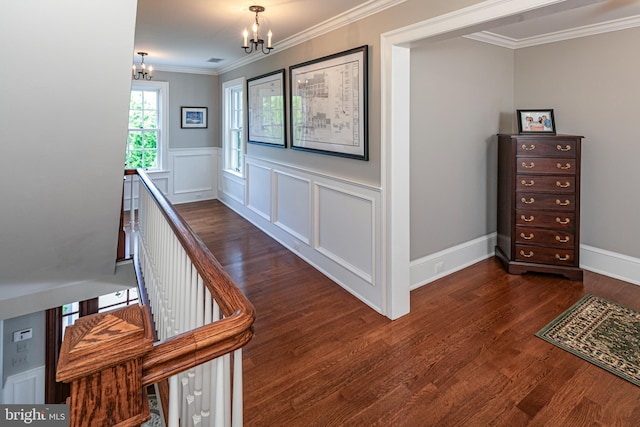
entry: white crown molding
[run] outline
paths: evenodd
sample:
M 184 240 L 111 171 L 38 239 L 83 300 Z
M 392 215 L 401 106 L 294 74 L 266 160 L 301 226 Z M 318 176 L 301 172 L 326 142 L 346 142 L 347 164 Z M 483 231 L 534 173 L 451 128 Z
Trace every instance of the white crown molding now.
M 632 28 L 640 26 L 640 15 L 639 15 L 608 21 L 545 34 L 521 39 L 516 39 L 485 31 L 472 34 L 465 36 L 467 38 L 511 49 L 517 49 L 583 37 Z
M 353 8 L 323 22 L 285 39 L 273 44 L 274 50 L 276 52 L 282 51 L 352 23 L 365 18 L 402 3 L 407 0 L 371 0 Z M 221 74 L 262 59 L 267 55 L 248 55 L 219 69 L 217 73 Z
M 193 67 L 179 66 L 175 66 L 159 64 L 153 64 L 154 71 L 172 72 L 181 73 L 197 74 L 208 75 L 216 75 L 220 74 L 218 70 L 209 68 Z
M 519 45 L 518 46 L 519 40 L 490 32 L 486 31 L 483 31 L 463 36 L 465 38 L 510 49 L 518 49 Z

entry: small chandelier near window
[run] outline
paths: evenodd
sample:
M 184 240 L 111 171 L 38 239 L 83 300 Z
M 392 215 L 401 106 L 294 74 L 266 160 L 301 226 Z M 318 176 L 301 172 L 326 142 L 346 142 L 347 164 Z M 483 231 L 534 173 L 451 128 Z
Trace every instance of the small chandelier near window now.
M 142 79 L 147 80 L 151 80 L 153 73 L 153 69 L 152 65 L 147 68 L 144 62 L 144 57 L 149 54 L 145 52 L 136 52 L 142 57 L 141 62 L 141 68 L 142 69 L 138 70 L 135 62 L 132 67 L 132 78 L 136 80 Z
M 252 32 L 253 38 L 248 40 L 249 33 L 246 27 L 243 33 L 243 44 L 242 48 L 244 49 L 245 53 L 249 54 L 255 51 L 261 50 L 264 54 L 268 54 L 272 49 L 272 33 L 270 29 L 267 35 L 267 39 L 266 48 L 264 40 L 260 38 L 259 31 L 259 22 L 258 13 L 266 11 L 263 6 L 254 5 L 249 7 L 250 12 L 255 12 L 255 22 L 252 27 Z

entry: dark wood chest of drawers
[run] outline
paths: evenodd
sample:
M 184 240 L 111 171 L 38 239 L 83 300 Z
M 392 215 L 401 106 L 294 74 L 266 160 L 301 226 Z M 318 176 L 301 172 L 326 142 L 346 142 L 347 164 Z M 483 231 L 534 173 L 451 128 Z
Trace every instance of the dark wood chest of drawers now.
M 500 134 L 498 144 L 498 185 L 497 238 L 496 255 L 502 262 L 509 273 L 520 274 L 528 271 L 561 274 L 573 280 L 582 280 L 583 273 L 579 266 L 580 151 L 582 137 L 570 135 L 518 135 Z

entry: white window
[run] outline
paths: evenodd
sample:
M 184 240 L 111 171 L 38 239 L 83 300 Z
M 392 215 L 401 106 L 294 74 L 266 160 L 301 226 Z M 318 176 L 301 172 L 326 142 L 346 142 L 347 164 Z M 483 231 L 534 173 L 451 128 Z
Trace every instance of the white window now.
M 149 170 L 163 170 L 163 154 L 166 143 L 165 135 L 167 135 L 166 114 L 168 102 L 168 82 L 148 82 L 132 82 L 129 110 L 128 133 L 126 149 L 125 168 L 143 168 Z
M 244 112 L 244 77 L 223 83 L 223 100 L 224 122 L 223 127 L 224 131 L 223 140 L 224 162 L 224 169 L 240 176 L 244 176 L 244 128 L 243 124 Z
M 131 288 L 100 296 L 92 300 L 83 301 L 82 303 L 89 303 L 97 300 L 97 309 L 100 313 L 131 305 L 138 304 L 138 288 Z M 77 319 L 81 316 L 81 302 L 73 302 L 62 306 L 62 310 L 61 319 L 63 336 L 67 327 L 74 324 Z M 94 310 L 90 308 L 88 313 L 86 307 L 83 315 L 93 314 Z M 84 306 L 89 308 L 89 305 Z

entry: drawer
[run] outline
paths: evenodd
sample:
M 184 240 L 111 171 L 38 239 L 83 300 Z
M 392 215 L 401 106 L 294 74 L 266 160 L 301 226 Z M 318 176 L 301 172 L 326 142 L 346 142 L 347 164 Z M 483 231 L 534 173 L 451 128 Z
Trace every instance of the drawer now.
M 576 159 L 570 159 L 547 158 L 525 157 L 518 157 L 516 160 L 516 169 L 518 174 L 529 174 L 533 173 L 548 174 L 561 174 L 576 175 Z
M 521 226 L 540 227 L 551 228 L 557 230 L 573 231 L 575 228 L 575 214 L 572 212 L 559 212 L 533 211 L 526 209 L 516 211 L 516 225 Z
M 557 176 L 535 175 L 517 175 L 516 180 L 516 191 L 539 192 L 571 193 L 575 193 L 575 176 Z
M 516 247 L 515 259 L 519 261 L 529 262 L 543 264 L 574 266 L 575 262 L 574 249 L 554 248 L 548 248 L 517 244 Z
M 574 211 L 576 207 L 575 204 L 575 194 L 550 194 L 542 193 L 520 192 L 516 194 L 516 209 L 546 210 L 563 211 Z
M 516 227 L 516 243 L 545 246 L 559 248 L 568 248 L 573 249 L 575 241 L 573 233 L 561 230 L 546 229 L 540 228 L 519 226 L 521 227 Z
M 532 156 L 551 157 L 574 158 L 577 156 L 576 143 L 574 140 L 558 141 L 551 142 L 532 139 L 528 141 L 518 141 L 516 150 L 517 156 Z

